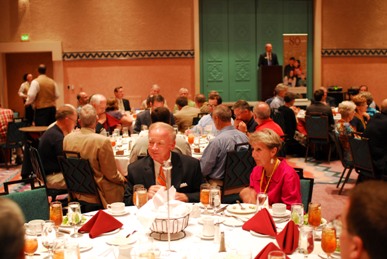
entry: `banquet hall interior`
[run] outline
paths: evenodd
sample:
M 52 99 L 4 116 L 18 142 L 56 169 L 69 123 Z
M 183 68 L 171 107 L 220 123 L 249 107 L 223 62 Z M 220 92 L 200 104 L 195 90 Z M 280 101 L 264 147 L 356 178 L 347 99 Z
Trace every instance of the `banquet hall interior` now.
M 53 1 L 37 0 L 1 0 L 0 8 L 0 107 L 12 109 L 20 117 L 25 117 L 24 104 L 18 93 L 24 73 L 31 73 L 34 78 L 38 76 L 37 67 L 41 64 L 47 65 L 47 75 L 56 81 L 60 94 L 55 106 L 71 104 L 77 107 L 77 93 L 84 92 L 114 97 L 113 89 L 122 85 L 133 112 L 142 109 L 141 104 L 148 96 L 152 85 L 157 84 L 172 110 L 180 88 L 187 88 L 191 101 L 199 92 L 207 96 L 213 89 L 221 95 L 224 103 L 230 105 L 240 99 L 253 103 L 266 99 L 273 92 L 275 85 L 265 90 L 260 83 L 261 76 L 257 66 L 259 55 L 265 52 L 265 43 L 271 43 L 281 66 L 285 67 L 290 57 L 296 53 L 307 78 L 301 102 L 313 100 L 313 92 L 323 86 L 328 89 L 329 95 L 342 101 L 350 98 L 349 92 L 363 85 L 367 86 L 378 106 L 385 97 L 385 72 L 387 68 L 387 35 L 385 29 L 387 22 L 387 1 L 373 0 L 366 1 L 354 0 L 350 1 L 340 0 L 331 1 L 315 0 L 115 0 L 108 1 L 68 0 Z M 329 162 L 288 155 L 287 160 L 292 167 L 303 168 L 305 177 L 314 178 L 313 201 L 322 204 L 322 216 L 331 221 L 340 214 L 357 179 L 357 174 L 354 170 L 342 192 L 336 186 L 344 167 L 336 153 Z M 21 164 L 8 169 L 0 165 L 0 192 L 4 191 L 3 182 L 21 179 Z M 28 190 L 28 186 L 20 186 L 12 189 L 15 193 Z

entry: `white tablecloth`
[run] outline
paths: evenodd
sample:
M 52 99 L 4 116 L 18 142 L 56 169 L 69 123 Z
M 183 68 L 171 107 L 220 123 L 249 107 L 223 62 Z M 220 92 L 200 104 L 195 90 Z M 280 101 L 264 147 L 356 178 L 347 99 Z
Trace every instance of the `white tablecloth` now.
M 171 241 L 171 248 L 177 252 L 177 257 L 163 256 L 168 247 L 168 242 L 154 240 L 152 244 L 163 252 L 161 258 L 185 258 L 189 259 L 226 258 L 230 254 L 242 251 L 246 251 L 251 254 L 253 259 L 268 243 L 272 242 L 278 246 L 276 239 L 269 237 L 260 237 L 254 236 L 240 227 L 235 227 L 220 225 L 220 230 L 225 232 L 225 237 L 227 253 L 218 253 L 219 247 L 219 243 L 212 240 L 202 240 L 199 236 L 202 230 L 202 225 L 198 223 L 198 218 L 191 217 L 187 228 L 185 229 L 186 235 L 183 239 L 175 241 Z M 98 258 L 118 258 L 119 250 L 118 246 L 111 246 L 106 243 L 117 236 L 125 236 L 135 230 L 141 231 L 136 233 L 133 237 L 140 240 L 145 237 L 142 226 L 138 221 L 136 215 L 137 207 L 127 207 L 131 214 L 121 216 L 117 216 L 116 219 L 123 223 L 123 227 L 117 232 L 111 235 L 102 236 L 92 239 L 89 238 L 88 234 L 84 234 L 82 237 L 77 239 L 82 246 L 86 244 L 92 244 L 92 249 L 81 253 L 81 259 Z M 323 254 L 320 242 L 315 240 L 315 245 L 313 253 L 309 257 L 310 259 L 319 258 L 318 254 Z M 40 244 L 37 252 L 42 254 L 39 256 L 34 256 L 34 258 L 43 258 L 47 253 L 41 253 L 45 248 Z M 289 257 L 292 258 L 304 258 L 304 256 L 296 252 Z M 277 226 L 280 231 L 287 223 L 278 223 Z M 141 241 L 137 241 L 132 245 L 135 250 Z M 93 213 L 86 213 L 89 215 Z

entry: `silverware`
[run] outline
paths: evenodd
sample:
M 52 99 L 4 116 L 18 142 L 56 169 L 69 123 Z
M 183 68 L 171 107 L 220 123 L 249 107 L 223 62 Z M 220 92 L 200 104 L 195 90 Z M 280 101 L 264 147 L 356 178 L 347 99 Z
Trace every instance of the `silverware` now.
M 138 231 L 136 230 L 132 231 L 134 232 L 128 234 L 126 237 L 127 238 L 128 238 L 132 235 Z
M 236 200 L 236 203 L 240 206 L 241 210 L 245 210 L 246 208 L 242 206 L 242 204 L 238 201 L 240 200 Z
M 221 208 L 214 212 L 216 213 L 220 213 L 226 210 L 226 208 L 230 205 L 225 205 L 225 206 Z
M 70 234 L 72 232 L 69 230 L 59 228 L 58 231 L 59 232 L 67 234 Z
M 240 221 L 245 222 L 249 219 L 245 218 L 242 218 L 234 215 L 225 214 L 226 217 L 232 217 Z

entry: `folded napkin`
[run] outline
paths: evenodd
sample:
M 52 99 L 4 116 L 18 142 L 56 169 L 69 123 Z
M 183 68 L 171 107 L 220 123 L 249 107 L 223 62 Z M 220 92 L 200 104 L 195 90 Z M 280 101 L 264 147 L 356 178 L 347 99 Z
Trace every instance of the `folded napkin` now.
M 288 223 L 282 231 L 278 234 L 276 238 L 277 242 L 282 250 L 287 254 L 291 254 L 297 249 L 299 240 L 299 230 L 297 225 L 291 220 Z
M 96 214 L 79 229 L 79 232 L 89 232 L 89 237 L 92 238 L 98 237 L 100 235 L 117 229 L 122 227 L 123 225 L 122 223 L 117 220 L 112 216 L 101 210 L 99 210 Z
M 275 237 L 277 234 L 276 226 L 272 217 L 266 208 L 261 209 L 259 212 L 246 222 L 242 225 L 243 230 L 249 231 L 251 230 L 261 234 L 267 235 Z
M 273 242 L 271 242 L 261 250 L 255 257 L 255 259 L 268 259 L 268 256 L 270 252 L 275 251 L 280 251 L 281 249 L 276 246 Z M 287 259 L 289 259 L 290 258 L 286 256 Z

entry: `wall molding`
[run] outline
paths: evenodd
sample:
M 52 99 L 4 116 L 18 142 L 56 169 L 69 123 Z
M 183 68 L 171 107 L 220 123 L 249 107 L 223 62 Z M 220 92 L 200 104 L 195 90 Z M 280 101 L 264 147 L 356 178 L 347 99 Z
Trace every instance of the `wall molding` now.
M 381 57 L 382 56 L 387 56 L 387 49 L 322 49 L 321 54 L 324 57 L 340 57 L 344 56 L 349 57 L 357 57 L 362 56 L 366 57 L 375 56 Z
M 147 59 L 180 58 L 194 58 L 194 50 L 143 50 L 139 51 L 107 51 L 85 52 L 63 52 L 63 60 L 109 60 L 132 59 Z

